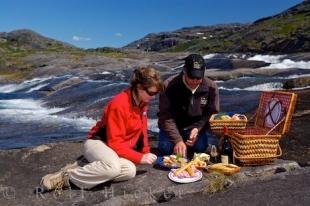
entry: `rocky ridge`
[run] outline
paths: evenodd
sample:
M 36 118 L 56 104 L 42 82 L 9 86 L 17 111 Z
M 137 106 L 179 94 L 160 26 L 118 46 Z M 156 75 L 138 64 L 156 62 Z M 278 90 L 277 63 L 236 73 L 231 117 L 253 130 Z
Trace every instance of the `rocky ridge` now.
M 305 1 L 276 15 L 259 19 L 250 24 L 230 24 L 211 26 L 197 26 L 169 32 L 163 32 L 156 34 L 150 34 L 141 39 L 127 45 L 125 48 L 135 48 L 140 50 L 153 51 L 184 51 L 208 53 L 217 52 L 246 52 L 269 53 L 284 53 L 305 52 L 309 51 L 310 45 L 309 46 L 310 35 L 309 31 L 310 25 L 310 0 Z

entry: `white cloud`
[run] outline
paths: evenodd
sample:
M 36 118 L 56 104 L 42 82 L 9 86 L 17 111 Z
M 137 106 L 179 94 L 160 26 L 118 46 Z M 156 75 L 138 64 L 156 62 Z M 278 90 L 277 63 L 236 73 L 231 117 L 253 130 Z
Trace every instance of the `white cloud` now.
M 123 36 L 122 33 L 115 33 L 114 35 L 118 37 L 122 37 Z
M 92 38 L 86 37 L 82 37 L 74 35 L 72 38 L 74 41 L 90 41 L 91 39 Z

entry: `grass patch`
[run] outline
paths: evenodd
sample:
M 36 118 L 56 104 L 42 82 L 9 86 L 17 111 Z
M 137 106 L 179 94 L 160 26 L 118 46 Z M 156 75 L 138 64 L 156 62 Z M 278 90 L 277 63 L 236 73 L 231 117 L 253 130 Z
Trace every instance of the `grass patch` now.
M 3 80 L 4 79 L 12 81 L 16 81 L 24 79 L 25 75 L 27 75 L 29 72 L 29 70 L 25 71 L 26 70 L 16 70 L 12 71 L 0 71 L 0 76 Z
M 220 173 L 215 172 L 211 172 L 207 177 L 209 184 L 204 188 L 204 192 L 209 194 L 213 194 L 224 189 L 227 181 L 229 179 L 226 176 Z
M 85 50 L 86 54 L 91 54 L 102 55 L 107 57 L 116 58 L 124 58 L 129 57 L 129 54 L 127 52 L 120 49 L 113 48 L 107 47 L 101 47 L 103 48 L 89 49 Z
M 291 16 L 287 16 L 270 19 L 260 23 L 259 26 L 261 28 L 267 28 L 271 31 L 274 36 L 289 35 L 293 33 L 296 33 L 299 28 L 306 31 L 307 29 L 305 28 L 309 27 L 310 16 L 305 14 L 306 13 L 299 13 L 301 14 L 296 14 Z
M 193 45 L 192 41 L 188 41 L 183 43 L 177 44 L 177 45 L 173 47 L 168 49 L 167 52 L 183 52 L 189 50 L 189 48 Z

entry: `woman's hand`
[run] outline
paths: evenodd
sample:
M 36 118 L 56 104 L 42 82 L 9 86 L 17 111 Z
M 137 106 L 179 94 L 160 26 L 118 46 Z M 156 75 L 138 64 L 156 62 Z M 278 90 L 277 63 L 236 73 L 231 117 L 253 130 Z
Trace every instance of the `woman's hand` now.
M 179 141 L 174 147 L 174 152 L 175 154 L 179 154 L 183 157 L 187 157 L 186 156 L 187 147 L 183 141 Z
M 140 162 L 142 164 L 152 164 L 156 161 L 157 157 L 155 154 L 151 153 L 146 153 L 148 154 L 144 154 L 142 157 L 142 158 Z

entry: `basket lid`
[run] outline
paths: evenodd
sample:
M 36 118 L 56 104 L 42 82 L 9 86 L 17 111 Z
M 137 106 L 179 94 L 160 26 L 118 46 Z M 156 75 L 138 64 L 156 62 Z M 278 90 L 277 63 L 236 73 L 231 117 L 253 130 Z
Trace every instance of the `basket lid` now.
M 285 134 L 289 129 L 297 98 L 297 96 L 295 93 L 287 92 L 274 91 L 270 92 L 266 92 L 262 92 L 258 109 L 256 115 L 255 125 L 259 127 L 270 129 L 275 127 L 275 132 L 281 134 Z

